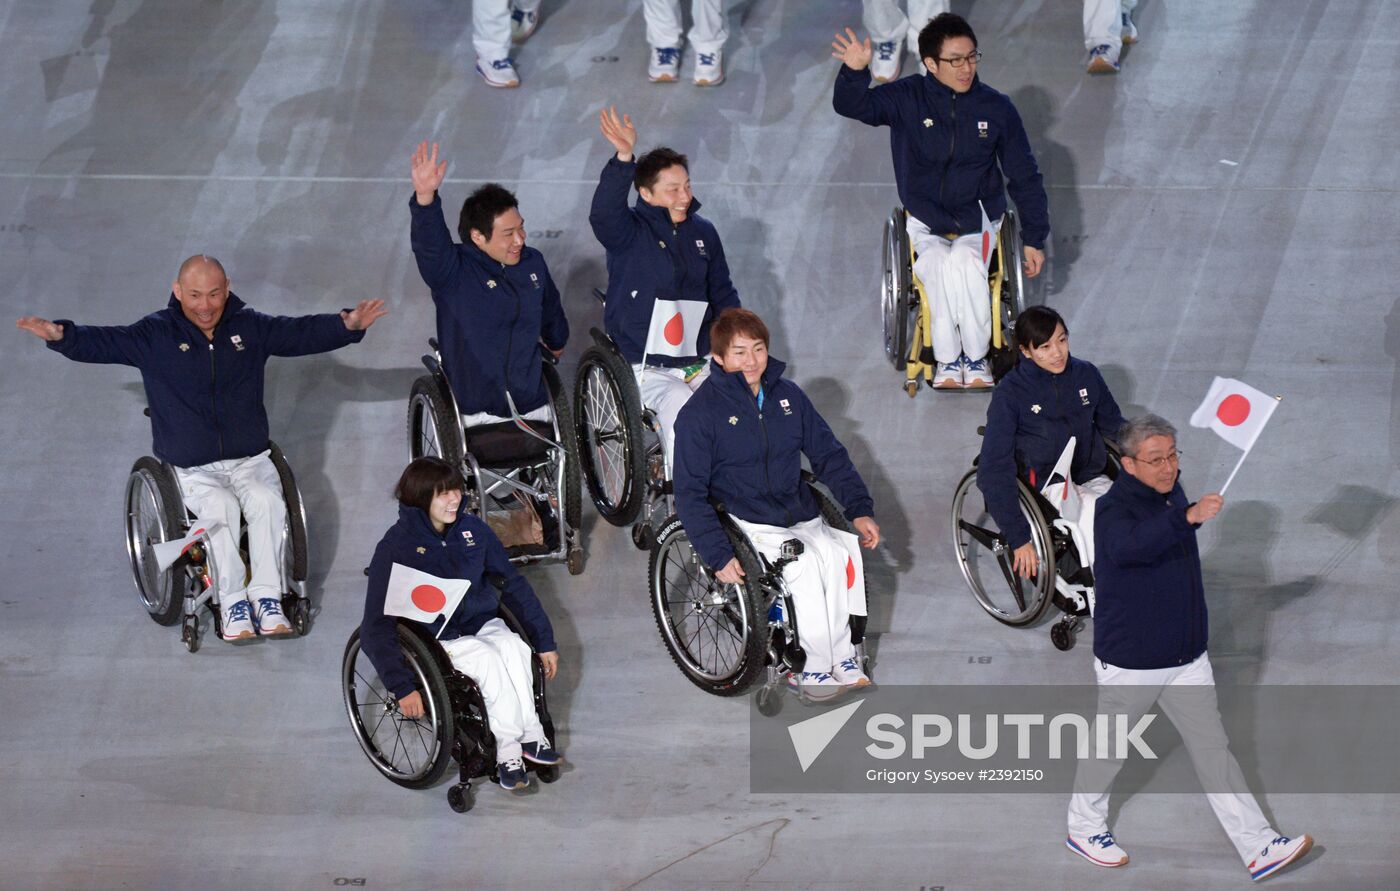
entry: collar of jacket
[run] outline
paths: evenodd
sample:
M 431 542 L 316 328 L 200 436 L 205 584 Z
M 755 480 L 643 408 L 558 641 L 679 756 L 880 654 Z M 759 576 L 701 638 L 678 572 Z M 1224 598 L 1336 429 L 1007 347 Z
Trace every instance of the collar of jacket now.
M 442 533 L 438 533 L 425 510 L 400 503 L 399 508 L 399 523 L 404 529 L 415 541 L 431 539 L 437 543 L 449 539 L 449 535 L 464 519 L 466 513 L 459 509 L 457 520 L 450 526 L 446 527 Z
M 1058 374 L 1047 371 L 1032 360 L 1022 355 L 1017 363 L 1024 368 L 1023 373 L 1031 379 L 1038 382 L 1047 382 L 1064 378 L 1069 374 L 1074 361 L 1072 355 L 1067 358 L 1065 369 Z
M 1142 482 L 1125 470 L 1121 470 L 1114 485 L 1123 485 L 1125 494 L 1137 500 L 1144 501 L 1150 501 L 1160 504 L 1162 499 L 1170 500 L 1175 492 L 1180 489 L 1179 471 L 1172 490 L 1164 494 Z
M 505 275 L 513 268 L 493 258 L 473 242 L 469 240 L 462 243 L 469 259 L 489 275 Z M 522 248 L 522 261 L 524 258 L 524 248 Z
M 166 308 L 177 323 L 201 337 L 206 337 L 184 314 L 182 306 L 172 291 Z M 221 315 L 215 325 L 215 332 L 229 319 L 245 308 L 245 304 L 234 293 L 230 292 Z
M 647 203 L 639 194 L 635 204 L 636 211 L 644 218 L 656 224 L 665 226 L 674 229 L 691 220 L 702 206 L 699 200 L 693 197 L 687 211 L 686 219 L 678 223 L 672 223 L 668 208 L 656 206 Z
M 979 90 L 981 86 L 980 75 L 974 73 L 974 78 L 968 90 L 960 94 L 941 82 L 925 69 L 924 71 L 925 89 L 937 98 L 945 100 L 955 96 L 967 96 Z
M 732 398 L 745 398 L 752 403 L 755 397 L 746 380 L 742 371 L 729 372 L 723 369 L 718 360 L 711 358 L 711 379 L 715 381 L 718 388 Z M 769 392 L 781 378 L 786 368 L 785 362 L 770 356 L 767 366 L 762 376 L 760 386 L 764 391 Z

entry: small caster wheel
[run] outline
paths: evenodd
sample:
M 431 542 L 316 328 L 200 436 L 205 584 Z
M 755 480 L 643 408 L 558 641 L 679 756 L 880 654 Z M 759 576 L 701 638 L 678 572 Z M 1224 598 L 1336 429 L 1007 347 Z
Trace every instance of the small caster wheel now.
M 584 570 L 584 554 L 581 548 L 576 546 L 570 549 L 567 559 L 567 566 L 568 570 L 571 575 L 580 575 Z
M 540 782 L 548 784 L 556 782 L 560 776 L 560 768 L 556 765 L 538 767 L 535 772 Z
M 778 714 L 782 709 L 783 704 L 782 697 L 783 693 L 779 687 L 769 685 L 761 688 L 757 693 L 756 704 L 760 713 L 766 717 L 772 717 Z
M 903 388 L 909 398 L 913 398 L 917 395 L 919 388 L 918 380 L 911 379 L 906 381 Z
M 1060 651 L 1069 651 L 1076 643 L 1074 627 L 1068 622 L 1061 621 L 1054 624 L 1051 629 L 1050 634 L 1053 645 Z
M 299 637 L 308 635 L 311 615 L 311 609 L 309 600 L 299 597 L 291 613 L 295 631 Z
M 447 796 L 449 805 L 455 813 L 465 813 L 471 809 L 473 802 L 470 792 L 470 787 L 464 784 L 456 784 L 448 788 Z
M 631 535 L 633 543 L 639 550 L 648 551 L 655 545 L 655 537 L 650 523 L 640 523 L 632 526 L 631 531 Z
M 200 645 L 197 620 L 187 620 L 183 623 L 181 637 L 189 653 L 196 653 Z

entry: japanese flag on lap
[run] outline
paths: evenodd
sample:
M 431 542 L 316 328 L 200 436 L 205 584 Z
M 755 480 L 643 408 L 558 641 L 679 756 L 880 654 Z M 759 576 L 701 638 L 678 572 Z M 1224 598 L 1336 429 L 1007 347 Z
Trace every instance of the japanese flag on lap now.
M 160 570 L 165 571 L 175 562 L 195 543 L 223 527 L 222 521 L 207 522 L 196 519 L 192 526 L 189 534 L 183 538 L 152 545 L 153 552 Z
M 399 616 L 430 624 L 440 616 L 450 617 L 469 589 L 470 581 L 458 579 L 444 579 L 395 562 L 392 567 L 387 589 L 384 608 L 385 615 Z
M 662 355 L 674 357 L 688 357 L 698 355 L 698 340 L 709 303 L 692 300 L 668 300 L 656 299 L 654 303 L 645 349 L 645 355 Z
M 1077 439 L 1071 436 L 1066 446 L 1040 492 L 1058 512 L 1059 518 L 1072 523 L 1078 521 L 1081 510 L 1081 500 L 1078 487 L 1073 483 L 1071 476 L 1072 463 Z
M 845 585 L 848 598 L 848 610 L 851 615 L 868 616 L 863 561 L 858 536 L 833 527 L 828 527 L 831 533 L 841 544 L 846 555 L 844 571 L 841 577 Z
M 1228 442 L 1245 451 L 1250 449 L 1277 406 L 1278 400 L 1238 380 L 1216 377 L 1202 404 L 1193 414 L 1190 420 L 1191 426 L 1211 429 Z

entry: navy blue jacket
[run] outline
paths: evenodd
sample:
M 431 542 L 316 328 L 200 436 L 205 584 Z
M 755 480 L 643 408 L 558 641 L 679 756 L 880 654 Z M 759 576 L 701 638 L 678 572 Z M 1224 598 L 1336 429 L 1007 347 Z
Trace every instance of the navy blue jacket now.
M 1077 441 L 1071 468 L 1072 481 L 1081 484 L 1103 473 L 1108 460 L 1103 438 L 1115 439 L 1125 419 L 1096 366 L 1070 356 L 1065 371 L 1052 375 L 1025 357 L 999 382 L 990 402 L 976 481 L 985 497 L 987 507 L 1012 549 L 1030 541 L 1030 528 L 1019 510 L 1016 481 L 1018 476 L 1037 488 L 1043 486 L 1072 435 Z
M 387 689 L 400 699 L 415 691 L 414 676 L 406 666 L 396 634 L 395 622 L 415 620 L 383 614 L 387 588 L 394 562 L 445 579 L 466 579 L 472 584 L 438 637 L 442 642 L 477 633 L 485 623 L 496 616 L 502 601 L 522 625 L 537 652 L 544 653 L 556 650 L 552 627 L 533 589 L 509 561 L 506 550 L 487 524 L 472 514 L 460 513 L 454 525 L 437 534 L 425 510 L 400 505 L 398 522 L 388 530 L 376 548 L 370 567 L 364 614 L 361 626 L 361 644 Z M 503 575 L 506 581 L 502 592 L 483 578 L 487 572 Z M 428 629 L 434 632 L 443 625 L 435 621 Z
M 1187 499 L 1178 480 L 1169 494 L 1164 496 L 1125 472 L 1119 475 L 1108 492 L 1097 500 L 1095 519 L 1095 575 L 1094 655 L 1102 661 L 1121 668 L 1147 670 L 1186 665 L 1206 651 L 1209 626 L 1195 526 L 1186 520 Z
M 185 468 L 255 455 L 269 448 L 269 426 L 263 400 L 265 362 L 272 356 L 297 356 L 330 351 L 363 339 L 364 331 L 349 331 L 338 313 L 297 317 L 271 316 L 256 312 L 230 293 L 211 342 L 184 314 L 173 293 L 166 308 L 127 326 L 80 326 L 67 319 L 55 322 L 64 328 L 64 337 L 47 346 L 71 359 L 90 363 L 131 365 L 140 370 L 150 411 L 155 456 L 171 464 Z
M 711 374 L 680 410 L 675 425 L 674 492 L 677 512 L 696 551 L 709 567 L 720 570 L 735 555 L 710 500 L 722 503 L 729 514 L 746 521 L 786 528 L 819 516 L 819 506 L 801 475 L 801 458 L 805 453 L 817 478 L 831 489 L 849 519 L 873 515 L 873 500 L 845 450 L 802 390 L 794 383 L 781 377 L 786 364 L 770 357 L 760 388 L 763 395 L 762 411 L 741 372 L 727 373 L 712 361 Z
M 550 400 L 541 370 L 540 338 L 553 350 L 563 349 L 570 332 L 558 292 L 541 254 L 527 245 L 523 248 L 520 261 L 511 267 L 494 260 L 473 244 L 455 244 L 444 222 L 440 197 L 435 194 L 432 204 L 423 207 L 410 195 L 412 249 L 421 275 L 435 302 L 437 338 L 447 375 L 462 414 L 485 412 L 502 417 L 510 417 L 507 389 L 521 414 L 539 408 Z
M 835 81 L 833 104 L 836 113 L 875 126 L 888 125 L 899 197 L 905 208 L 937 234 L 981 232 L 980 198 L 992 222 L 1000 218 L 1007 206 L 1002 177 L 1004 172 L 1021 217 L 1023 243 L 1042 250 L 1049 233 L 1048 203 L 1042 179 L 1019 115 L 1009 98 L 975 78 L 969 90 L 961 95 L 927 74 L 912 75 L 868 89 L 872 77 L 868 68 L 856 72 L 842 64 Z
M 621 162 L 614 155 L 605 166 L 593 198 L 589 219 L 593 232 L 606 251 L 608 283 L 604 319 L 605 329 L 630 364 L 642 363 L 655 299 L 692 300 L 709 303 L 697 342 L 698 354 L 690 357 L 652 356 L 647 364 L 672 367 L 691 365 L 709 353 L 709 325 L 723 309 L 740 306 L 739 295 L 733 284 L 720 240 L 712 223 L 697 214 L 701 203 L 693 199 L 685 220 L 673 226 L 667 209 L 649 205 L 638 197 L 634 207 L 628 208 L 627 199 L 635 174 L 636 162 Z

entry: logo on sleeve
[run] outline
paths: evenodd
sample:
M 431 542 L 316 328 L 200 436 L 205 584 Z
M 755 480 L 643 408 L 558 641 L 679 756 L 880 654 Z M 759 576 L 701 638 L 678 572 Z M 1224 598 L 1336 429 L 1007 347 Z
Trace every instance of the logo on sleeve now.
M 988 137 L 988 121 L 978 121 L 977 124 L 979 138 L 983 138 L 984 139 Z
M 785 416 L 790 416 L 792 413 L 788 399 L 780 399 L 779 403 L 783 410 Z
M 190 344 L 183 342 L 178 345 L 181 352 L 188 352 L 190 349 Z
M 1036 414 L 1038 414 L 1041 412 L 1042 408 L 1040 404 L 1033 404 L 1031 407 L 1031 411 Z
M 695 243 L 699 253 L 703 257 L 707 257 L 706 248 L 703 239 L 696 239 Z
M 241 339 L 240 335 L 235 334 L 229 338 L 234 346 L 236 351 L 244 351 L 246 348 Z
M 461 533 L 468 547 L 474 547 L 476 543 L 475 543 L 472 532 L 469 530 L 465 530 Z
M 1090 402 L 1087 389 L 1079 389 L 1079 396 L 1081 397 L 1081 401 L 1082 405 L 1089 405 Z

